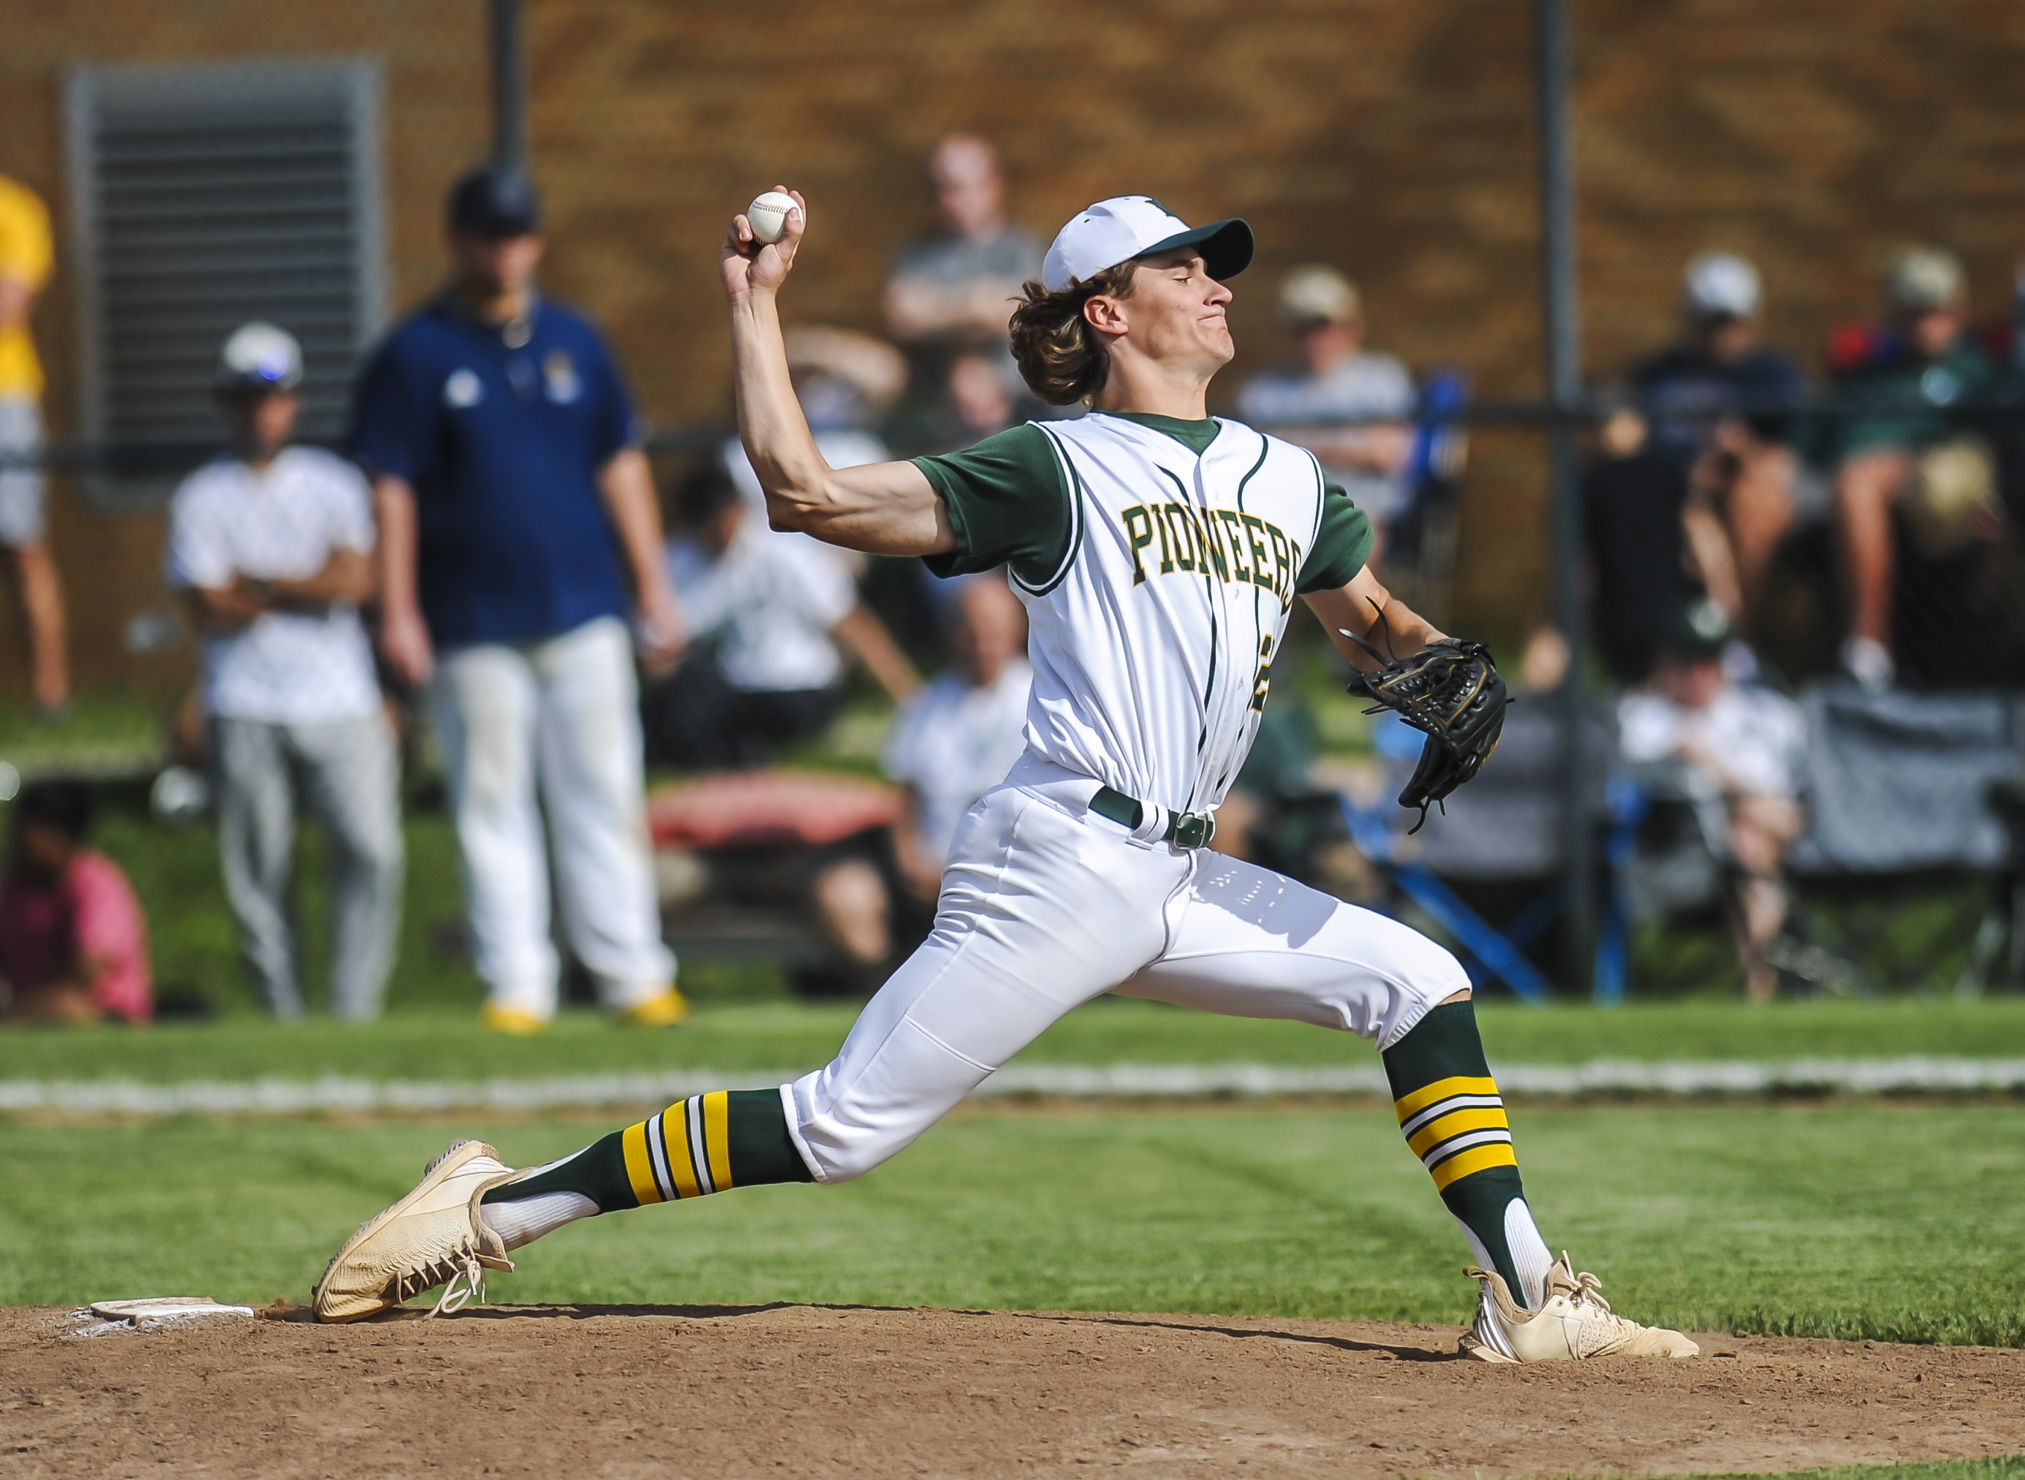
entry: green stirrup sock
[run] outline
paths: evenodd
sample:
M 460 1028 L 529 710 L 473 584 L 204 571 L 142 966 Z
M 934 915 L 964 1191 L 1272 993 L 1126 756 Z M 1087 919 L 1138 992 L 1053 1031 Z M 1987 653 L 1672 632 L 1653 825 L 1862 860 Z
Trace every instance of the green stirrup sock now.
M 1437 1005 L 1402 1039 L 1382 1055 L 1403 1136 L 1430 1172 L 1443 1202 L 1468 1235 L 1481 1260 L 1502 1276 L 1515 1299 L 1530 1308 L 1539 1305 L 1542 1281 L 1552 1258 L 1534 1225 L 1525 1196 L 1505 1109 L 1484 1054 L 1471 1001 Z
M 815 1180 L 789 1136 L 779 1090 L 717 1091 L 679 1101 L 647 1120 L 608 1135 L 570 1157 L 484 1195 L 483 1203 L 517 1202 L 557 1191 L 584 1195 L 603 1213 L 723 1191 L 739 1186 Z

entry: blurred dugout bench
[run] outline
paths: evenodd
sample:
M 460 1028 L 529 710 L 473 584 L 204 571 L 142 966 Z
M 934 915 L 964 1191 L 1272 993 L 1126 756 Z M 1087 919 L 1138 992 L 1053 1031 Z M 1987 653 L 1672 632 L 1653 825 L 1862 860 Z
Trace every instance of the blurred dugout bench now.
M 903 798 L 896 787 L 861 778 L 827 774 L 768 770 L 714 774 L 657 788 L 648 798 L 648 823 L 654 846 L 665 939 L 681 960 L 762 962 L 794 969 L 819 968 L 832 961 L 833 949 L 815 926 L 805 900 L 809 880 L 822 863 L 852 848 L 871 850 L 899 813 Z

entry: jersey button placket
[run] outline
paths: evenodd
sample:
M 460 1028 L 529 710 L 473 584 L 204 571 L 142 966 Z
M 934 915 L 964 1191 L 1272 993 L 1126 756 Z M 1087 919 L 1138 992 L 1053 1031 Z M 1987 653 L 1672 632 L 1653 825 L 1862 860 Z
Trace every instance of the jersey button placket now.
M 1245 646 L 1238 642 L 1230 589 L 1236 581 L 1236 568 L 1233 564 L 1229 580 L 1213 579 L 1207 583 L 1213 590 L 1216 654 L 1215 682 L 1211 684 L 1205 714 L 1205 728 L 1212 742 L 1198 758 L 1198 771 L 1188 804 L 1191 810 L 1213 790 L 1228 748 L 1217 741 L 1223 733 L 1232 670 Z M 1206 467 L 1207 453 L 1197 456 L 1193 476 L 1197 496 L 1216 537 L 1224 542 L 1227 560 L 1236 560 L 1238 552 L 1230 545 L 1226 524 L 1212 499 Z

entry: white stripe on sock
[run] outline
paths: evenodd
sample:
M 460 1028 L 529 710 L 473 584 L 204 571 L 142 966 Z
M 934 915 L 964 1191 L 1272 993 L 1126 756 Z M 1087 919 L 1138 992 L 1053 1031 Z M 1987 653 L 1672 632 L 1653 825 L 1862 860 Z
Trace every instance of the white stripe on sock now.
M 1504 1219 L 1507 1244 L 1523 1289 L 1519 1294 L 1528 1309 L 1538 1309 L 1544 1299 L 1544 1280 L 1554 1259 L 1535 1224 L 1525 1199 L 1515 1198 L 1507 1206 Z
M 549 1162 L 529 1168 L 520 1169 L 519 1176 L 523 1180 L 554 1170 L 574 1160 L 584 1154 L 588 1147 L 584 1147 Z
M 650 1154 L 651 1169 L 662 1202 L 673 1201 L 676 1196 L 665 1147 L 666 1117 L 664 1112 L 651 1117 L 647 1124 L 646 1138 Z
M 1511 1131 L 1504 1129 L 1488 1129 L 1468 1133 L 1445 1140 L 1429 1150 L 1422 1158 L 1424 1164 L 1431 1173 L 1439 1164 L 1458 1152 L 1474 1146 L 1496 1143 L 1512 1143 Z
M 1500 1095 L 1468 1095 L 1451 1097 L 1428 1108 L 1406 1121 L 1401 1127 L 1401 1134 L 1409 1138 L 1424 1125 L 1456 1110 L 1468 1108 L 1504 1108 Z
M 710 1170 L 706 1140 L 702 1097 L 695 1096 L 685 1103 L 693 1165 L 698 1185 L 703 1195 L 717 1192 Z

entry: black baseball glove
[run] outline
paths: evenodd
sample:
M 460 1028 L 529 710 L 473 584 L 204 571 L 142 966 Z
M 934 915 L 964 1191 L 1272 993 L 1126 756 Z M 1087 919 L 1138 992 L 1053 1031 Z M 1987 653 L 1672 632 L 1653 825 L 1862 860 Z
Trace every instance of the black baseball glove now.
M 1485 645 L 1451 638 L 1439 641 L 1404 659 L 1386 659 L 1367 643 L 1346 632 L 1380 662 L 1378 669 L 1354 676 L 1347 687 L 1350 694 L 1376 701 L 1371 713 L 1390 710 L 1427 736 L 1417 767 L 1397 799 L 1400 806 L 1420 810 L 1413 832 L 1419 831 L 1429 807 L 1438 805 L 1456 788 L 1474 778 L 1499 742 L 1508 694 Z

